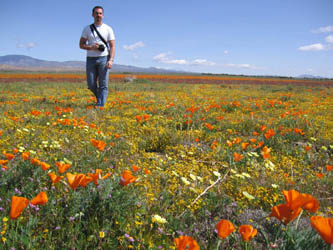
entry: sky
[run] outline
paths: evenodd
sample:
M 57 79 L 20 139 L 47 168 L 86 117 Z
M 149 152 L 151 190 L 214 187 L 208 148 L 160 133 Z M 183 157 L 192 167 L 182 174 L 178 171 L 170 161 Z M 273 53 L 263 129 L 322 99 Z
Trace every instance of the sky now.
M 143 67 L 152 67 L 193 72 L 227 74 L 254 75 L 295 76 L 306 74 L 333 78 L 333 0 L 199 0 L 111 0 L 59 0 L 55 1 L 45 0 L 16 1 L 2 0 L 0 4 L 1 11 L 0 20 L 0 56 L 12 54 L 25 55 L 44 60 L 59 61 L 69 61 L 73 60 L 86 61 L 86 51 L 79 49 L 79 41 L 84 26 L 93 23 L 92 8 L 97 5 L 104 6 L 104 22 L 113 28 L 116 39 L 116 50 L 115 63 Z

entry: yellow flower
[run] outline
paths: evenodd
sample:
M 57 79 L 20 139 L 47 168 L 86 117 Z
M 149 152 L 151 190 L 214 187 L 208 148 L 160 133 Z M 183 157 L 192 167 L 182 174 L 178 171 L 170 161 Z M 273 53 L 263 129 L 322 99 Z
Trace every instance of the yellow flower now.
M 102 238 L 106 237 L 105 236 L 105 232 L 104 231 L 100 231 L 99 233 L 99 237 Z
M 7 239 L 4 237 L 1 238 L 1 239 L 3 243 L 5 243 Z
M 7 222 L 8 220 L 7 216 L 6 218 L 5 216 L 2 220 L 3 222 Z

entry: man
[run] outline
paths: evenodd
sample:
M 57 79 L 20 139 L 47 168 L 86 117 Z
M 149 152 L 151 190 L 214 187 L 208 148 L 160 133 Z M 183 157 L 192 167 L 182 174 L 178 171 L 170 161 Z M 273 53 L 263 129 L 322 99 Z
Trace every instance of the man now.
M 115 37 L 112 28 L 102 22 L 104 17 L 104 9 L 100 6 L 95 6 L 92 11 L 92 15 L 94 19 L 94 24 L 86 26 L 83 31 L 80 41 L 80 48 L 87 50 L 86 72 L 88 87 L 95 95 L 97 100 L 96 107 L 104 107 L 108 93 L 108 85 L 109 69 L 111 69 L 114 60 L 115 50 Z

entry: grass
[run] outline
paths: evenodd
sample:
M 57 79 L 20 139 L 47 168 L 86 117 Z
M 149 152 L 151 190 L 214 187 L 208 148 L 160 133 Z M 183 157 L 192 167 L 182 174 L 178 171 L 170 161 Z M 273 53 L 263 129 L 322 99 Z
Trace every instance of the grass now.
M 107 107 L 103 110 L 93 109 L 93 99 L 84 82 L 13 82 L 0 84 L 0 142 L 2 166 L 0 188 L 1 241 L 4 249 L 89 249 L 176 249 L 173 240 L 182 235 L 190 235 L 197 241 L 202 249 L 215 249 L 219 245 L 220 249 L 269 249 L 275 245 L 280 249 L 302 249 L 309 246 L 314 250 L 329 247 L 310 225 L 309 217 L 315 214 L 305 210 L 297 220 L 285 226 L 277 219 L 269 216 L 272 207 L 284 202 L 282 191 L 294 189 L 311 195 L 319 201 L 320 207 L 316 214 L 332 218 L 333 211 L 332 192 L 333 188 L 332 173 L 327 167 L 333 164 L 332 159 L 333 145 L 332 141 L 333 127 L 332 88 L 321 86 L 257 85 L 219 85 L 158 83 L 140 79 L 130 83 L 110 83 Z M 220 219 L 230 220 L 237 228 L 244 224 L 250 224 L 258 229 L 258 234 L 248 243 L 243 242 L 239 233 L 235 232 L 220 244 L 214 228 Z M 41 191 L 47 192 L 48 202 L 44 205 L 28 205 L 16 220 L 9 218 L 12 195 L 24 197 L 30 200 Z M 111 174 L 108 178 L 98 180 L 98 186 L 91 182 L 85 187 L 71 188 L 66 177 L 67 173 L 88 175 L 95 173 L 96 169 L 102 169 L 102 175 Z M 130 170 L 136 181 L 125 186 L 119 184 L 124 170 Z M 49 176 L 51 172 L 64 177 L 60 182 L 53 184 Z M 70 168 L 64 173 L 60 173 L 57 166 L 60 162 L 70 164 Z M 50 169 L 44 170 L 37 164 L 31 163 L 33 158 L 50 165 Z M 92 139 L 106 143 L 101 151 L 91 143 Z M 21 157 L 24 152 L 30 156 L 26 160 Z M 15 158 L 8 160 L 8 154 L 13 154 Z M 167 220 L 158 220 L 156 214 Z

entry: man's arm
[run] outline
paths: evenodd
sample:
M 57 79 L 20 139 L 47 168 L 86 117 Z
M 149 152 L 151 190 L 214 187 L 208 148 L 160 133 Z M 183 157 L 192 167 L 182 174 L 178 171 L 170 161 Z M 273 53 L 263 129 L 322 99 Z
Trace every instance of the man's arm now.
M 97 43 L 93 45 L 87 45 L 87 39 L 82 37 L 81 36 L 79 45 L 81 49 L 88 50 L 98 50 L 98 46 L 99 46 Z
M 107 63 L 107 68 L 111 69 L 112 68 L 113 60 L 114 62 L 115 50 L 115 40 L 111 40 L 109 41 L 108 41 L 110 49 L 110 58 L 108 62 Z

